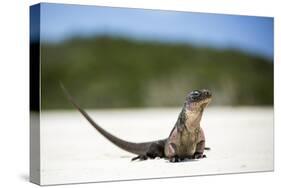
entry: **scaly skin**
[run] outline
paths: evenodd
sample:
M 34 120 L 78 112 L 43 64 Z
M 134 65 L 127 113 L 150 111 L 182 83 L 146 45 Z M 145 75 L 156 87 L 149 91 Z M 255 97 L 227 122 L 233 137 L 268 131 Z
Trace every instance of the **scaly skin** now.
M 155 141 L 139 143 L 135 143 L 126 141 L 119 138 L 111 134 L 102 128 L 89 116 L 85 110 L 83 110 L 68 92 L 62 84 L 60 85 L 68 99 L 72 104 L 89 122 L 94 128 L 110 141 L 117 146 L 122 149 L 131 153 L 139 155 L 131 160 L 141 159 L 139 160 L 153 159 L 157 157 L 165 158 L 172 162 L 178 162 L 186 159 L 195 158 L 201 158 L 205 157 L 204 153 L 205 145 L 205 138 L 204 133 L 200 125 L 201 118 L 205 107 L 206 107 L 211 100 L 211 95 L 210 91 L 206 90 L 196 90 L 189 93 L 187 97 L 177 121 L 168 138 Z

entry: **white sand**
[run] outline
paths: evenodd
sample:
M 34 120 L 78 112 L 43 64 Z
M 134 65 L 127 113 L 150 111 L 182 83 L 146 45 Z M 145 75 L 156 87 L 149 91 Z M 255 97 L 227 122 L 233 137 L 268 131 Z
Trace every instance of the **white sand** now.
M 170 163 L 163 159 L 130 162 L 134 155 L 126 152 L 113 145 L 102 136 L 93 128 L 89 124 L 77 111 L 53 111 L 43 112 L 41 116 L 41 184 L 56 184 L 88 182 L 152 178 L 230 173 L 265 171 L 273 170 L 273 108 L 207 108 L 204 114 L 201 125 L 204 129 L 207 141 L 207 146 L 211 147 L 211 151 L 206 151 L 207 158 L 203 159 L 177 163 Z M 156 109 L 134 110 L 89 111 L 90 115 L 103 127 L 110 132 L 121 138 L 131 141 L 137 142 L 154 140 L 168 136 L 177 118 L 180 108 L 172 109 Z

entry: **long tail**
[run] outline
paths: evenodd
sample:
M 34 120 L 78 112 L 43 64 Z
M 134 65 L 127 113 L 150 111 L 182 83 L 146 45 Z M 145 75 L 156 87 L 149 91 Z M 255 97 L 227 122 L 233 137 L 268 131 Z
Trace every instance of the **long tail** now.
M 120 148 L 131 153 L 133 153 L 139 155 L 145 155 L 149 148 L 152 143 L 154 143 L 155 142 L 151 142 L 135 143 L 126 141 L 119 138 L 111 134 L 102 128 L 96 123 L 94 121 L 87 113 L 86 111 L 82 109 L 69 93 L 66 89 L 62 83 L 60 83 L 60 85 L 65 94 L 67 98 L 72 104 L 88 121 L 94 128 L 106 138 L 114 144 Z

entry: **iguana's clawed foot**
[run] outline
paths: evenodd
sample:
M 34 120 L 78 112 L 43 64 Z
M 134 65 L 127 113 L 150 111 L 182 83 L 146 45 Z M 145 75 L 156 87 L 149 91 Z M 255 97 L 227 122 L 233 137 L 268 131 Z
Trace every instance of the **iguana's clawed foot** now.
M 196 152 L 195 152 L 193 156 L 193 159 L 197 159 L 206 158 L 206 155 L 202 153 Z
M 197 152 L 195 153 L 194 154 L 194 155 L 189 157 L 181 158 L 176 156 L 169 158 L 169 162 L 179 162 L 192 159 L 197 159 L 206 158 L 206 155 L 202 153 Z
M 135 157 L 130 160 L 133 161 L 138 159 L 142 161 L 142 160 L 146 160 L 149 158 L 145 155 L 139 155 Z
M 177 162 L 181 162 L 182 160 L 182 159 L 176 156 L 175 156 L 171 158 L 170 157 L 169 162 L 173 162 L 173 163 Z

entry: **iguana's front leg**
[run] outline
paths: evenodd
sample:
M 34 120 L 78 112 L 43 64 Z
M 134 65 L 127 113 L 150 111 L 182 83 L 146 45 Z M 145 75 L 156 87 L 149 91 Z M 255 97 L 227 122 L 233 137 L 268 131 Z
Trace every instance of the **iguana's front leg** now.
M 204 156 L 205 142 L 205 136 L 202 128 L 200 128 L 199 139 L 198 139 L 199 141 L 196 146 L 196 150 L 193 156 L 194 159 L 205 158 L 206 156 L 205 154 Z
M 203 140 L 199 142 L 196 147 L 196 150 L 193 156 L 194 159 L 205 158 L 206 156 L 204 153 L 205 144 L 205 140 L 204 142 Z

